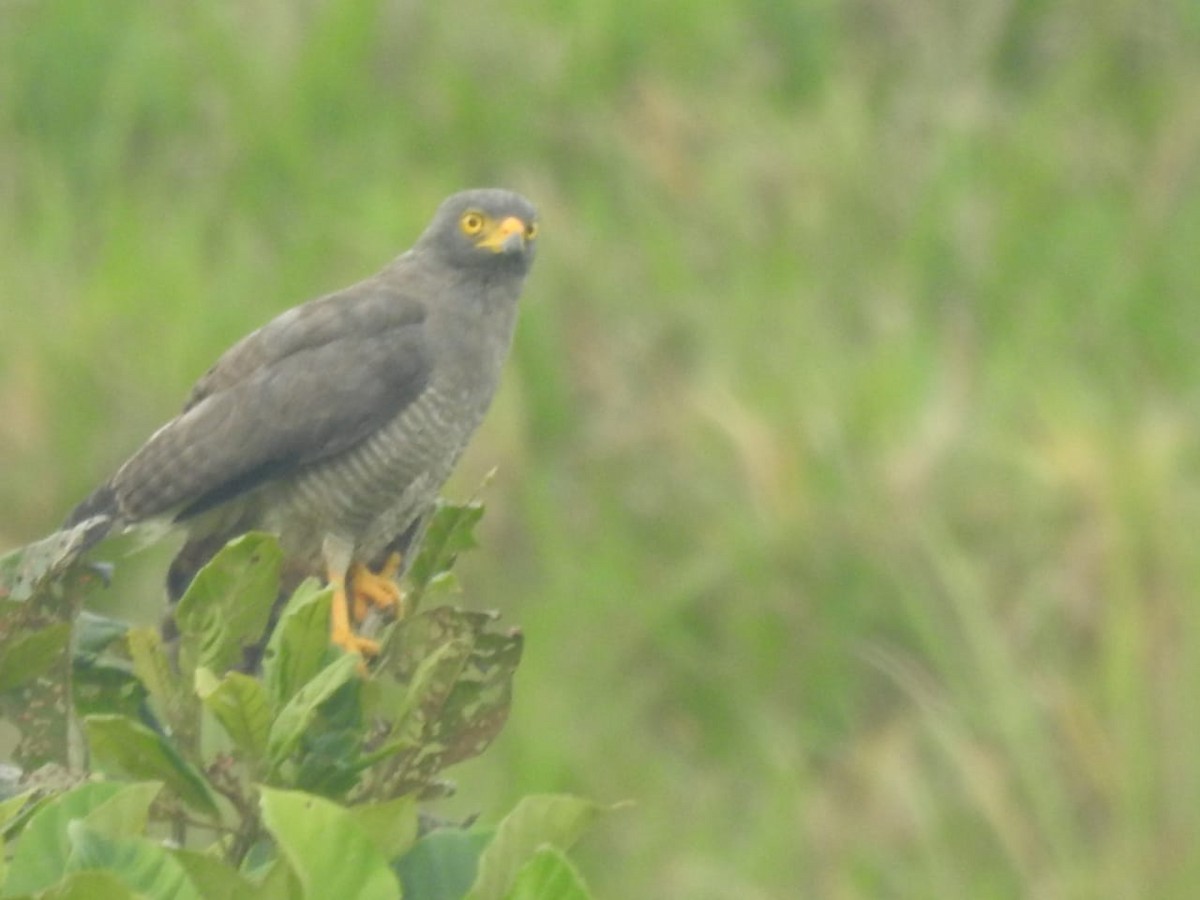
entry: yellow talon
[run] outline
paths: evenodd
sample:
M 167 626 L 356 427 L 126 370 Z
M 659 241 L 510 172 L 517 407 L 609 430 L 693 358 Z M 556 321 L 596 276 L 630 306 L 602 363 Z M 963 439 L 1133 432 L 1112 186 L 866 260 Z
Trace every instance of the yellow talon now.
M 343 578 L 331 572 L 330 581 L 334 588 L 330 616 L 330 641 L 348 652 L 365 658 L 376 656 L 380 650 L 378 642 L 355 634 L 350 623 L 349 613 L 345 582 Z
M 372 608 L 395 614 L 403 611 L 403 592 L 394 579 L 401 569 L 402 559 L 399 553 L 392 553 L 377 574 L 361 563 L 352 563 L 345 575 L 337 566 L 330 564 L 327 571 L 329 582 L 334 587 L 330 620 L 331 642 L 348 652 L 366 659 L 379 655 L 380 646 L 377 641 L 356 634 L 353 626 L 361 624 L 367 617 Z M 360 671 L 366 676 L 366 664 L 360 663 Z
M 403 592 L 394 579 L 401 567 L 402 559 L 399 553 L 392 553 L 377 574 L 364 565 L 356 562 L 351 568 L 349 577 L 350 593 L 353 598 L 353 621 L 357 624 L 362 624 L 372 607 L 386 613 L 398 614 L 403 609 Z

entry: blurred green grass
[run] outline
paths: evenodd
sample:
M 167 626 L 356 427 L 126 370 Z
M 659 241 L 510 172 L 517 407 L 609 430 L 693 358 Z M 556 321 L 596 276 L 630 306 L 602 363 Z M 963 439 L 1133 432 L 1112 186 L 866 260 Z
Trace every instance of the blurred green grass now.
M 561 789 L 638 802 L 583 847 L 582 866 L 601 897 L 1193 897 L 1200 888 L 1200 610 L 1197 299 L 1200 295 L 1200 7 L 1188 2 L 915 1 L 586 3 L 174 2 L 47 0 L 0 8 L 0 498 L 4 547 L 39 537 L 181 402 L 189 385 L 225 346 L 282 308 L 365 275 L 410 243 L 441 196 L 467 185 L 499 183 L 527 192 L 543 209 L 543 241 L 503 393 L 450 490 L 466 497 L 493 465 L 483 548 L 463 566 L 468 602 L 502 609 L 530 638 L 508 732 L 483 760 L 463 768 L 457 810 L 497 815 L 525 792 Z M 105 600 L 153 620 L 161 559 L 130 561 L 140 576 Z

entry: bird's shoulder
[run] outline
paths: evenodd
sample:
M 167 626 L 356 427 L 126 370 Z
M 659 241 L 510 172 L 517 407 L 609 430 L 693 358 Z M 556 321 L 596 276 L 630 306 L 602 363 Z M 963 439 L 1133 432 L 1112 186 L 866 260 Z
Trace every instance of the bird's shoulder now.
M 358 337 L 377 339 L 392 333 L 408 335 L 423 324 L 428 313 L 420 278 L 407 277 L 402 256 L 396 263 L 376 275 L 350 286 L 288 309 L 229 348 L 195 384 L 184 407 L 185 412 L 211 394 L 233 387 L 264 369 L 307 350 L 313 350 L 338 341 L 352 340 Z

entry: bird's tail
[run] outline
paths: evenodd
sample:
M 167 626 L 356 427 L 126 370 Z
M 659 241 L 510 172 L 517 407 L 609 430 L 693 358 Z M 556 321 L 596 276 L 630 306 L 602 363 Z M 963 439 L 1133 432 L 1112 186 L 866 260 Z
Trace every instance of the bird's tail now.
M 95 490 L 74 508 L 64 521 L 63 529 L 71 529 L 89 520 L 108 519 L 110 523 L 114 522 L 118 513 L 118 506 L 116 494 L 111 485 L 106 483 Z M 104 535 L 100 534 L 91 544 L 101 539 Z
M 98 543 L 115 530 L 119 530 L 120 514 L 116 493 L 111 484 L 105 483 L 96 489 L 74 508 L 67 517 L 58 535 L 68 534 L 72 535 L 69 563 Z

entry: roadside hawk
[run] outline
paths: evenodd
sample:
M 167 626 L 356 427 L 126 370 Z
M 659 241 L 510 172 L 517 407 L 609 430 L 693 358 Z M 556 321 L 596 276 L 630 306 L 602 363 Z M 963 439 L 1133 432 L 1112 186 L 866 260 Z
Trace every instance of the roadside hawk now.
M 401 599 L 396 581 L 442 486 L 489 407 L 512 341 L 520 292 L 535 255 L 538 224 L 535 208 L 521 195 L 496 188 L 460 192 L 444 201 L 415 245 L 371 278 L 286 311 L 230 348 L 196 384 L 181 413 L 154 433 L 138 451 L 69 515 L 66 526 L 88 525 L 88 541 L 155 521 L 180 525 L 188 536 L 168 575 L 168 590 L 176 600 L 200 567 L 231 538 L 253 529 L 277 533 L 288 560 L 325 576 L 334 587 L 331 639 L 348 651 L 370 655 L 379 648 L 351 627 L 370 607 L 393 608 Z

